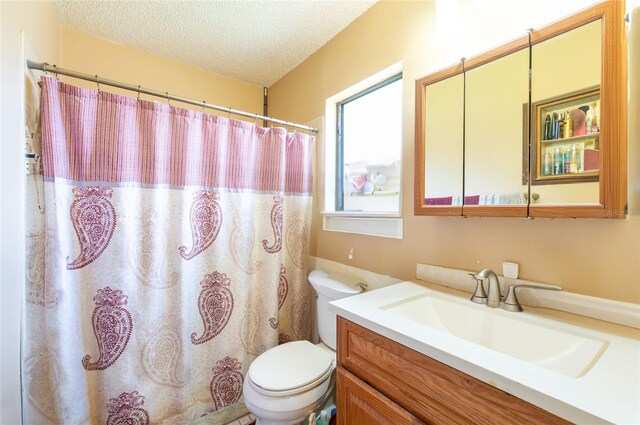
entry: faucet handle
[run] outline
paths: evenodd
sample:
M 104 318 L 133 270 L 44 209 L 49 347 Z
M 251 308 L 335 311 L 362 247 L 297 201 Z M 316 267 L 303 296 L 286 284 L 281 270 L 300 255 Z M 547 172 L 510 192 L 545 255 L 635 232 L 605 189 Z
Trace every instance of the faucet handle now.
M 482 278 L 478 277 L 476 273 L 468 273 L 476 282 L 476 288 L 470 300 L 475 303 L 482 304 L 487 304 L 488 297 L 485 291 Z
M 523 311 L 523 309 L 517 298 L 516 293 L 516 289 L 521 288 L 542 289 L 547 290 L 551 290 L 562 291 L 561 287 L 553 285 L 537 284 L 530 283 L 528 284 L 518 284 L 508 285 L 506 294 L 502 308 L 507 311 L 518 312 Z

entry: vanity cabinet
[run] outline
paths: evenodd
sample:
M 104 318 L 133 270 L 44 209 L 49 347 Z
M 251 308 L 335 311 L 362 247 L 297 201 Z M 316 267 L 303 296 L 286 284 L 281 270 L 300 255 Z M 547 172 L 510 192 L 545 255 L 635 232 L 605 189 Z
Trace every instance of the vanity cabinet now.
M 338 423 L 342 425 L 359 424 L 400 425 L 422 424 L 423 422 L 418 419 L 375 389 L 343 368 L 339 368 L 337 372 L 337 385 L 340 389 L 338 404 L 339 408 Z
M 624 1 L 606 0 L 564 19 L 531 32 L 485 53 L 463 60 L 458 64 L 416 80 L 414 215 L 428 215 L 521 217 L 624 218 L 627 186 L 626 91 L 626 42 L 623 17 Z
M 492 386 L 345 319 L 338 316 L 338 356 L 337 403 L 338 425 L 395 424 L 493 424 L 569 424 L 565 420 Z

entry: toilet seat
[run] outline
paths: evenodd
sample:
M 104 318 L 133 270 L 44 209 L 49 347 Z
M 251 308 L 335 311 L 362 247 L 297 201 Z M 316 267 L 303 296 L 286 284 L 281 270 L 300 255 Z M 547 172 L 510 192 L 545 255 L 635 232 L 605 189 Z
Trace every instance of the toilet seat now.
M 273 348 L 260 355 L 251 365 L 248 372 L 248 376 L 254 389 L 261 394 L 274 397 L 279 397 L 297 394 L 312 389 L 328 379 L 335 367 L 335 357 L 326 350 L 307 341 L 294 341 Z
M 250 384 L 256 392 L 260 393 L 260 394 L 272 397 L 282 397 L 295 395 L 311 390 L 326 381 L 331 375 L 335 369 L 333 365 L 319 378 L 312 382 L 305 385 L 285 390 L 269 390 L 257 385 L 252 379 L 248 379 Z

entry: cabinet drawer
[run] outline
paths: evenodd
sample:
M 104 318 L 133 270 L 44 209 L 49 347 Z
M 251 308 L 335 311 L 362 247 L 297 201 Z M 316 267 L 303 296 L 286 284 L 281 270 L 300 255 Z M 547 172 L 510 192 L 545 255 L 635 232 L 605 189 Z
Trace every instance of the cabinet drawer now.
M 343 368 L 338 368 L 337 375 L 337 403 L 338 425 L 376 424 L 381 425 L 419 425 L 424 424 L 405 410 Z
M 428 423 L 445 424 L 567 424 L 565 420 L 531 404 L 435 360 L 340 317 L 338 321 L 338 361 L 340 366 L 346 369 L 376 389 L 420 420 Z

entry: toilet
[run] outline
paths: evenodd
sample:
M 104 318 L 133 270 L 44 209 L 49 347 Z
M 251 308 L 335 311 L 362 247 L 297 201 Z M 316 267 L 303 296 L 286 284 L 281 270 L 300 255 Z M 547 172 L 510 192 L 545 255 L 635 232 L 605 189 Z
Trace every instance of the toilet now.
M 256 425 L 289 425 L 298 424 L 306 419 L 310 413 L 319 408 L 332 393 L 335 386 L 336 351 L 336 314 L 329 310 L 329 302 L 360 293 L 362 289 L 357 286 L 360 280 L 339 274 L 315 270 L 309 274 L 309 281 L 317 293 L 316 307 L 319 335 L 322 343 L 315 345 L 307 341 L 295 341 L 276 346 L 259 355 L 250 366 L 243 384 L 244 401 L 248 409 L 257 419 Z

